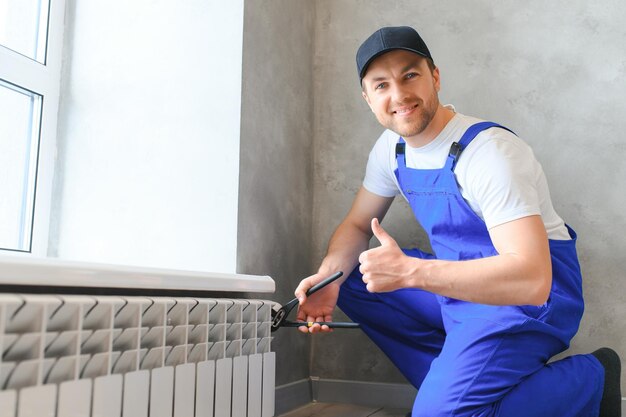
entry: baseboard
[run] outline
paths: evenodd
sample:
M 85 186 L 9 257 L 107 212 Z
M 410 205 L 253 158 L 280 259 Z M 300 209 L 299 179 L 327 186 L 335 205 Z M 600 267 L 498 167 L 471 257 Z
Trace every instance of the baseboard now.
M 338 380 L 317 378 L 311 378 L 312 392 L 315 399 L 320 402 L 330 402 L 347 403 L 365 406 L 376 406 L 394 408 L 411 408 L 415 398 L 417 391 L 414 387 L 408 384 L 383 383 L 371 382 Z
M 305 405 L 313 401 L 310 379 L 303 379 L 297 381 L 276 387 L 275 394 L 275 415 L 280 415 L 287 412 Z
M 407 384 L 398 384 L 326 379 L 315 377 L 308 378 L 280 386 L 276 388 L 276 416 L 312 402 L 342 403 L 366 406 L 375 406 L 395 408 L 411 408 L 417 391 L 414 387 Z
M 276 416 L 313 402 L 344 403 L 367 406 L 377 406 L 395 408 L 411 408 L 417 392 L 415 388 L 407 384 L 398 384 L 326 379 L 315 377 L 308 378 L 280 386 L 276 388 Z M 622 414 L 626 416 L 626 396 L 622 400 Z

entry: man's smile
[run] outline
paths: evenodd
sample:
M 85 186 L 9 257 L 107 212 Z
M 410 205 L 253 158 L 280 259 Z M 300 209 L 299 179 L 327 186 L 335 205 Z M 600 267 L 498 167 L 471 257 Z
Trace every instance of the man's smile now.
M 414 110 L 418 107 L 418 104 L 416 104 L 412 106 L 407 106 L 395 109 L 392 113 L 401 116 L 406 116 L 412 114 Z

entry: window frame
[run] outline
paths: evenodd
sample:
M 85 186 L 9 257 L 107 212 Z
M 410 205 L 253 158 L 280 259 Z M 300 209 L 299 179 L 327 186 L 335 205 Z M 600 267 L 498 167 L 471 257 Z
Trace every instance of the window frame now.
M 25 56 L 4 46 L 0 45 L 0 79 L 42 96 L 41 120 L 39 129 L 37 165 L 35 169 L 35 177 L 33 213 L 30 250 L 25 251 L 14 249 L 0 248 L 0 255 L 45 257 L 47 255 L 54 170 L 56 155 L 56 142 L 60 89 L 65 6 L 65 0 L 49 0 L 49 8 L 45 64 Z

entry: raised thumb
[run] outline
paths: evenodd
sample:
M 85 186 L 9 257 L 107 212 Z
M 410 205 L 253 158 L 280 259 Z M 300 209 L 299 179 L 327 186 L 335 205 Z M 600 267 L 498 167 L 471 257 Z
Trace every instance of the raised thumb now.
M 373 218 L 371 222 L 371 226 L 375 237 L 379 240 L 382 245 L 396 245 L 395 241 L 382 227 L 379 222 L 377 218 Z

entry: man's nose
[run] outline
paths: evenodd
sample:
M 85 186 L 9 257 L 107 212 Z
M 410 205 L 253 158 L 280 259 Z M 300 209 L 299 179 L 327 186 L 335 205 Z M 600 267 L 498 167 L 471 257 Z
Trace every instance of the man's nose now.
M 409 97 L 410 97 L 410 93 L 407 88 L 400 83 L 395 83 L 392 86 L 391 92 L 393 101 L 400 103 L 406 102 Z

